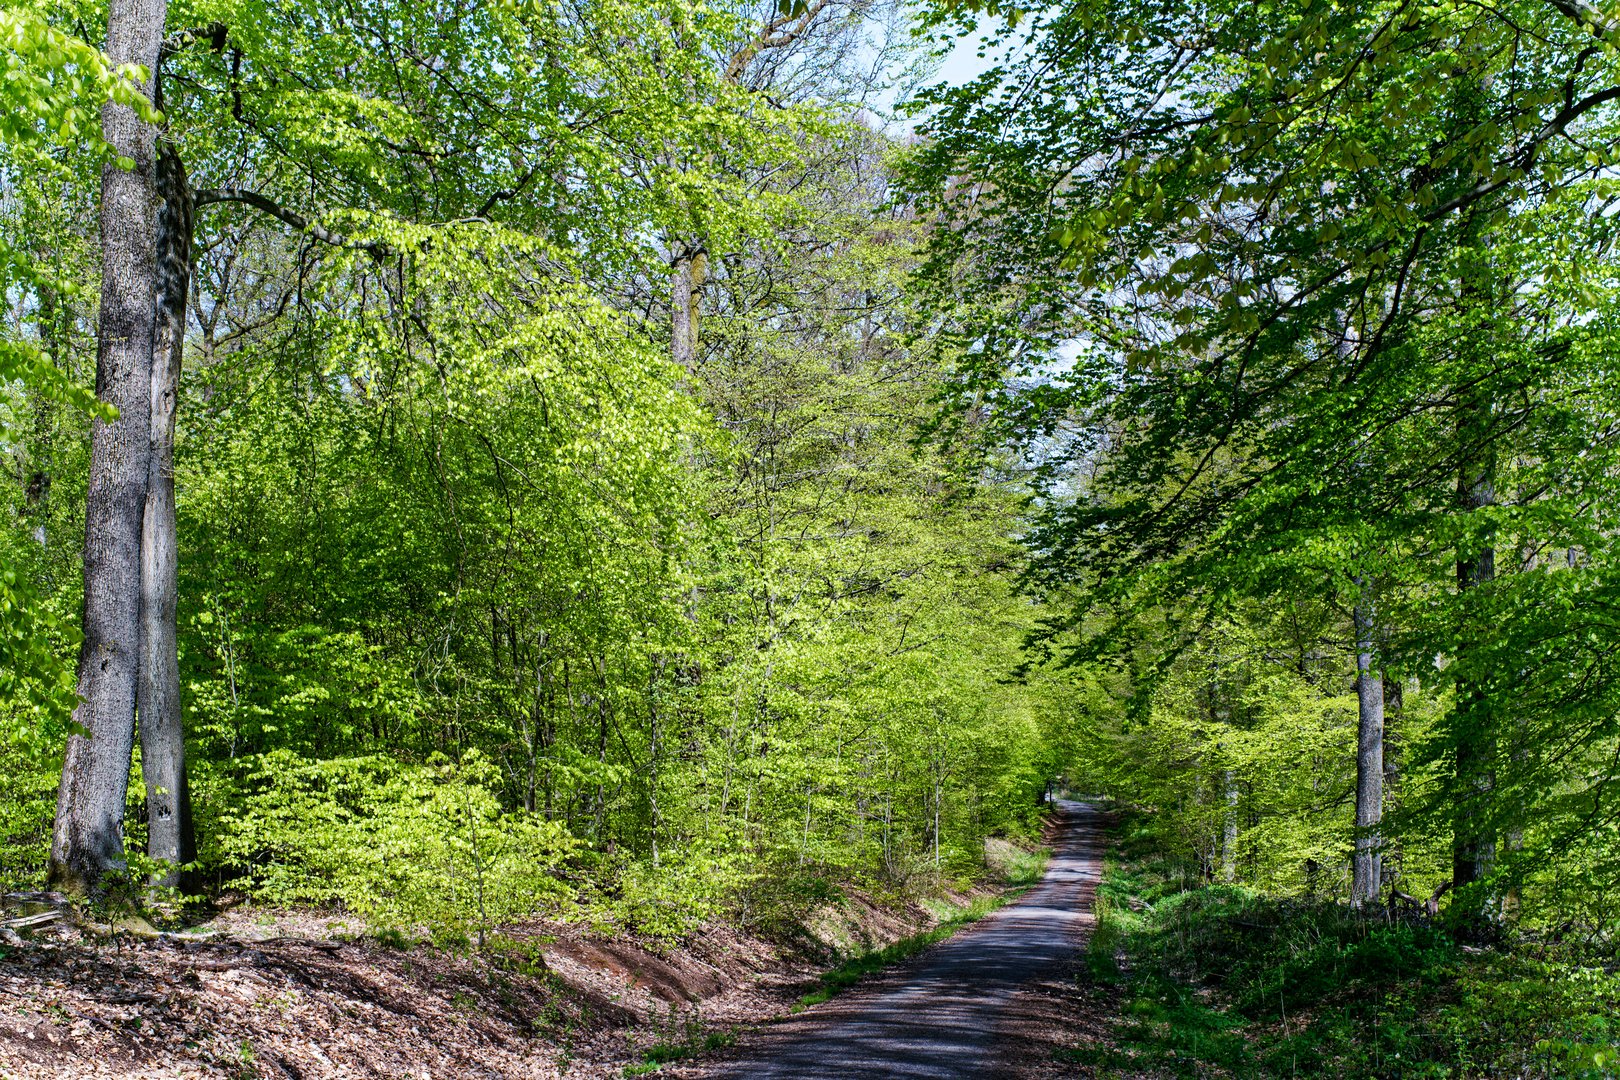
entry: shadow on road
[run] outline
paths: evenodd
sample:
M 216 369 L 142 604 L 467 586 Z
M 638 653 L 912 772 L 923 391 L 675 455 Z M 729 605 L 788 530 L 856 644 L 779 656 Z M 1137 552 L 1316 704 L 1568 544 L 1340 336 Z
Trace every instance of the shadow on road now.
M 999 1026 L 1015 994 L 1053 976 L 1054 970 L 1071 961 L 1090 921 L 1092 895 L 1101 871 L 1104 840 L 1100 811 L 1087 803 L 1058 802 L 1058 833 L 1043 881 L 1018 901 L 994 913 L 969 930 L 935 947 L 883 987 L 849 994 L 825 1006 L 774 1025 L 744 1047 L 736 1060 L 717 1066 L 709 1075 L 716 1078 L 803 1080 L 983 1078 L 993 1072 Z

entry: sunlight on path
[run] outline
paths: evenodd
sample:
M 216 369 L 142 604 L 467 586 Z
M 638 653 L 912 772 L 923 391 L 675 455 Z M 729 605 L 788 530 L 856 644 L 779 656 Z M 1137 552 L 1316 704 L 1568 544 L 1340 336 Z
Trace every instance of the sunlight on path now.
M 730 1078 L 789 1078 L 807 1080 L 860 1077 L 929 1080 L 987 1076 L 992 1069 L 998 1020 L 1017 991 L 1036 982 L 1073 956 L 1089 911 L 1084 892 L 1099 880 L 1103 842 L 1096 809 L 1085 803 L 1061 802 L 1063 831 L 1041 883 L 1018 901 L 926 954 L 906 975 L 902 984 L 850 995 L 773 1027 L 738 1061 L 721 1066 L 711 1076 Z

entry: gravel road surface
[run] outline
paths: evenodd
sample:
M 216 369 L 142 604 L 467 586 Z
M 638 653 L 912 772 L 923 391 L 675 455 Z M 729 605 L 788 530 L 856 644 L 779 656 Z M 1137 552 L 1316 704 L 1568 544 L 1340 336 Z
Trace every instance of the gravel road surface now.
M 1103 839 L 1099 812 L 1088 804 L 1066 801 L 1058 803 L 1058 833 L 1044 879 L 1023 897 L 934 948 L 870 988 L 853 991 L 765 1029 L 743 1043 L 732 1061 L 720 1063 L 708 1074 L 716 1080 L 852 1080 L 856 1078 L 894 1078 L 898 1080 L 980 1079 L 1007 1073 L 1007 1043 L 1019 1039 L 1016 1001 L 1072 962 L 1091 924 L 1091 903 L 1102 865 Z

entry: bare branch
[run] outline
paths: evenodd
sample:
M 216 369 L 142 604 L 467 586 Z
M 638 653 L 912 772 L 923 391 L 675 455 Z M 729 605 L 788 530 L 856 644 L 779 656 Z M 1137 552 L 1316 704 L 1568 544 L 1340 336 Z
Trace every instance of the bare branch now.
M 1594 36 L 1609 41 L 1620 41 L 1620 23 L 1606 15 L 1587 0 L 1547 0 L 1551 5 L 1566 16 L 1590 29 Z
M 330 230 L 275 202 L 262 194 L 237 188 L 201 189 L 194 194 L 196 208 L 219 203 L 237 203 L 249 206 L 278 219 L 300 232 L 333 246 L 366 251 L 381 259 L 393 253 L 387 244 L 377 240 L 363 241 Z
M 828 5 L 829 0 L 817 0 L 799 14 L 784 14 L 764 24 L 754 38 L 733 56 L 728 64 L 723 77 L 728 82 L 736 82 L 756 56 L 762 51 L 787 47 L 803 36 L 816 18 Z

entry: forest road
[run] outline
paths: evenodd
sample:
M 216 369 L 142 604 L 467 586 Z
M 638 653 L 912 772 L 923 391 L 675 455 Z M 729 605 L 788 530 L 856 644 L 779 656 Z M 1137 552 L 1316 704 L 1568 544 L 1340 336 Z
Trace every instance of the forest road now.
M 909 1080 L 950 1080 L 1017 1075 L 1020 1000 L 1038 988 L 1068 975 L 1093 921 L 1092 907 L 1105 847 L 1101 813 L 1089 804 L 1060 800 L 1053 853 L 1043 880 L 1022 897 L 925 953 L 869 989 L 851 991 L 819 1007 L 766 1028 L 741 1046 L 734 1060 L 718 1064 L 707 1076 L 729 1080 L 850 1080 L 854 1078 Z

